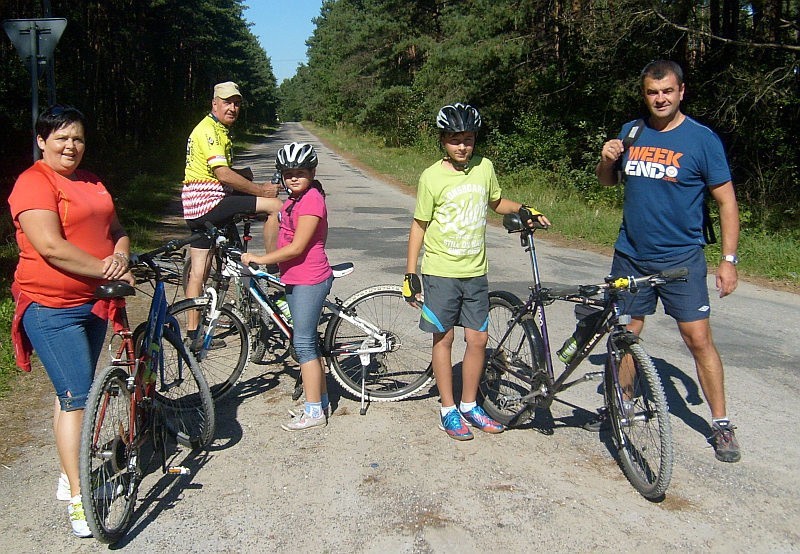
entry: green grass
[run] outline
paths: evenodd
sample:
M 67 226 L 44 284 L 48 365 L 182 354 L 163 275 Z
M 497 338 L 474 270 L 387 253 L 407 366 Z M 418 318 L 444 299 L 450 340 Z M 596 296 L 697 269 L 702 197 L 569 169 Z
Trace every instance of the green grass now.
M 548 236 L 556 235 L 590 248 L 611 251 L 621 223 L 621 209 L 617 207 L 622 187 L 600 190 L 599 185 L 584 195 L 578 191 L 570 177 L 548 171 L 527 168 L 519 171 L 498 176 L 505 197 L 531 205 L 546 214 L 553 224 Z M 307 128 L 334 149 L 381 174 L 390 176 L 407 185 L 415 187 L 421 171 L 433 162 L 439 154 L 434 145 L 424 148 L 384 148 L 382 139 L 341 127 L 334 129 L 325 128 L 309 123 L 303 123 Z M 742 277 L 769 281 L 772 285 L 800 293 L 800 235 L 783 235 L 763 233 L 743 227 L 738 251 L 740 259 L 739 272 Z M 706 247 L 706 257 L 714 267 L 720 258 L 720 242 Z M 717 237 L 721 236 L 717 222 Z M 580 175 L 586 181 L 587 175 Z

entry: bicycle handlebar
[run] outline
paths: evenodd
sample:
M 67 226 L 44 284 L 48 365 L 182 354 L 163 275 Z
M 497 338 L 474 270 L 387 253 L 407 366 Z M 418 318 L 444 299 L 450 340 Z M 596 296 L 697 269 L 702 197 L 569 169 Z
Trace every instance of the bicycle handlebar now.
M 505 214 L 503 218 L 503 227 L 510 233 L 516 233 L 529 232 L 531 233 L 536 230 L 549 228 L 549 226 L 541 224 L 537 219 L 532 220 L 533 225 L 529 226 L 523 223 L 518 213 L 512 213 L 510 214 Z
M 610 276 L 605 278 L 605 282 L 601 284 L 579 285 L 554 285 L 542 288 L 548 298 L 558 298 L 579 297 L 586 298 L 597 295 L 606 290 L 613 291 L 627 290 L 634 293 L 642 286 L 659 286 L 669 282 L 682 279 L 689 273 L 688 268 L 680 267 L 655 274 L 639 277 L 628 276 L 624 277 L 616 277 Z
M 160 254 L 174 252 L 181 248 L 198 240 L 205 235 L 201 234 L 193 234 L 192 236 L 182 239 L 174 239 L 169 241 L 160 247 L 150 251 L 142 253 L 132 253 L 130 257 L 130 266 L 142 264 L 146 264 Z

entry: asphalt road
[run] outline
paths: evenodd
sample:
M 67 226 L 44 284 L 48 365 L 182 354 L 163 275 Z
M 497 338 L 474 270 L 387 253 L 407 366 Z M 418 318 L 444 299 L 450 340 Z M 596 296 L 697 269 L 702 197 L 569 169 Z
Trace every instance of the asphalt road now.
M 372 404 L 366 416 L 358 416 L 358 402 L 333 393 L 336 411 L 325 429 L 291 434 L 279 430 L 291 402 L 292 377 L 282 368 L 250 364 L 234 396 L 218 405 L 218 437 L 207 453 L 175 455 L 193 470 L 191 477 L 165 478 L 157 470 L 145 480 L 131 533 L 118 546 L 130 551 L 424 552 L 641 551 L 800 552 L 800 503 L 797 499 L 800 451 L 791 434 L 800 403 L 800 297 L 743 283 L 731 297 L 712 300 L 714 338 L 725 362 L 729 414 L 737 425 L 744 458 L 737 464 L 718 463 L 706 441 L 709 411 L 696 384 L 693 365 L 672 320 L 660 314 L 648 319 L 644 343 L 662 375 L 672 415 L 675 455 L 672 483 L 663 502 L 646 502 L 627 482 L 613 459 L 609 438 L 582 430 L 580 423 L 603 401 L 595 382 L 575 387 L 563 397 L 572 405 L 554 405 L 555 428 L 546 433 L 531 427 L 494 436 L 479 434 L 471 443 L 454 443 L 436 428 L 437 397 L 432 391 L 404 403 Z M 335 284 L 333 293 L 342 298 L 369 285 L 400 282 L 404 270 L 406 241 L 415 199 L 410 195 L 353 167 L 297 124 L 287 122 L 271 140 L 241 155 L 237 165 L 249 165 L 263 181 L 271 176 L 277 146 L 295 140 L 314 142 L 321 160 L 317 176 L 325 185 L 330 216 L 328 251 L 332 263 L 353 261 L 356 272 Z M 0 469 L 0 544 L 8 552 L 93 552 L 107 549 L 92 540 L 75 540 L 68 532 L 64 505 L 53 498 L 58 472 L 49 431 L 49 401 L 31 415 L 32 438 L 14 462 Z M 611 265 L 608 256 L 554 246 L 542 232 L 537 247 L 543 280 L 566 283 L 599 283 Z M 488 232 L 491 287 L 525 295 L 531 269 L 516 237 L 493 225 Z M 548 313 L 552 342 L 558 346 L 575 325 L 570 306 L 553 305 Z M 599 369 L 602 357 L 592 355 L 586 369 Z M 420 171 L 432 161 L 420 159 Z

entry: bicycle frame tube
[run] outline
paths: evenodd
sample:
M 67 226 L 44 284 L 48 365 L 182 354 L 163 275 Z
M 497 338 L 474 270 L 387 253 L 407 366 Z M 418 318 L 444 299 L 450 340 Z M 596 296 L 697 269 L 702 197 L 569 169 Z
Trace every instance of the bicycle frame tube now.
M 535 242 L 532 234 L 523 234 L 521 237 L 521 242 L 529 256 L 532 272 L 534 284 L 530 287 L 531 293 L 528 301 L 525 305 L 523 312 L 530 311 L 539 328 L 543 343 L 544 348 L 546 369 L 551 379 L 555 378 L 554 368 L 552 362 L 551 350 L 544 304 L 541 298 L 542 289 L 538 263 L 535 248 Z

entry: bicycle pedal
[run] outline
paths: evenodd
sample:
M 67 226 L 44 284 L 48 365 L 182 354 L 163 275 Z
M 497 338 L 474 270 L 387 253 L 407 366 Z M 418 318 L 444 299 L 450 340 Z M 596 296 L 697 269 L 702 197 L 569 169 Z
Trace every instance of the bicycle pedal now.
M 591 372 L 587 372 L 584 376 L 584 379 L 588 381 L 589 380 L 595 380 L 603 377 L 605 373 L 604 371 L 595 371 Z
M 183 466 L 171 466 L 167 468 L 166 473 L 172 475 L 191 475 L 191 469 Z

